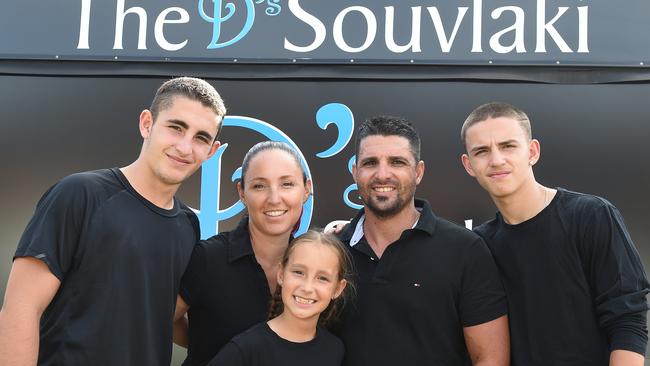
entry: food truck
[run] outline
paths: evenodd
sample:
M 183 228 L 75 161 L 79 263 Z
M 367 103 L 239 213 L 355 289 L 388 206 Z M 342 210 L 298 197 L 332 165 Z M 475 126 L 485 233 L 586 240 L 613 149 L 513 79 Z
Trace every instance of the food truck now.
M 533 124 L 533 136 L 541 141 L 542 153 L 534 173 L 541 184 L 604 196 L 620 209 L 646 267 L 650 264 L 650 227 L 647 223 L 650 198 L 650 108 L 650 1 L 632 0 L 621 3 L 586 0 L 535 0 L 531 1 L 485 0 L 345 0 L 333 1 L 281 0 L 66 0 L 40 3 L 10 0 L 0 4 L 0 114 L 4 131 L 0 136 L 2 182 L 0 222 L 0 286 L 4 288 L 17 242 L 42 193 L 59 179 L 74 172 L 127 165 L 137 156 L 141 143 L 137 127 L 139 112 L 148 107 L 158 85 L 169 77 L 184 75 L 205 78 L 222 94 L 228 108 L 218 151 L 179 191 L 179 197 L 198 212 L 203 238 L 234 227 L 244 209 L 234 188 L 244 154 L 254 143 L 267 139 L 285 141 L 300 150 L 304 167 L 314 182 L 314 193 L 306 204 L 299 230 L 352 217 L 361 204 L 350 172 L 354 159 L 354 135 L 357 124 L 374 115 L 400 115 L 413 122 L 421 136 L 426 172 L 416 194 L 430 202 L 435 213 L 469 228 L 495 216 L 496 209 L 487 195 L 464 170 L 459 159 L 464 150 L 459 131 L 468 113 L 483 102 L 506 101 L 526 110 Z

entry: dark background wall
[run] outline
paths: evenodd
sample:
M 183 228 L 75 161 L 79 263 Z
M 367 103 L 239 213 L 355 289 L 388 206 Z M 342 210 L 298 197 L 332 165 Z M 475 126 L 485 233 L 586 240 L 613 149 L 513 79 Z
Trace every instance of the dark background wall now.
M 315 123 L 316 110 L 330 102 L 344 103 L 352 110 L 357 124 L 367 117 L 378 114 L 401 115 L 413 121 L 423 138 L 423 159 L 427 163 L 425 176 L 417 194 L 430 201 L 436 213 L 459 223 L 471 218 L 477 224 L 493 216 L 495 209 L 485 192 L 463 170 L 459 157 L 463 150 L 459 137 L 459 129 L 466 115 L 479 104 L 495 100 L 508 101 L 527 111 L 533 123 L 533 135 L 541 141 L 542 157 L 536 168 L 536 176 L 543 184 L 596 194 L 607 198 L 620 209 L 647 268 L 650 263 L 650 227 L 647 223 L 650 179 L 650 148 L 647 143 L 650 136 L 649 84 L 554 84 L 458 80 L 382 80 L 302 78 L 292 79 L 221 79 L 212 77 L 211 81 L 223 95 L 231 115 L 249 116 L 268 122 L 282 130 L 298 144 L 310 165 L 315 187 L 313 224 L 323 225 L 333 219 L 351 217 L 355 211 L 343 204 L 342 193 L 353 181 L 347 170 L 348 159 L 353 155 L 352 142 L 337 156 L 321 159 L 314 155 L 330 147 L 337 137 L 336 127 L 322 131 Z M 0 75 L 0 171 L 2 175 L 0 190 L 0 289 L 3 293 L 16 244 L 41 194 L 61 177 L 77 171 L 127 165 L 137 157 L 141 142 L 137 128 L 138 115 L 150 102 L 156 88 L 167 78 L 157 77 L 98 77 L 22 76 Z M 239 128 L 225 127 L 220 141 L 230 143 L 222 161 L 224 178 L 229 178 L 250 146 L 261 139 L 261 135 Z M 179 196 L 192 207 L 199 208 L 200 174 L 195 174 L 179 192 Z M 236 202 L 235 187 L 228 179 L 222 179 L 222 209 Z M 232 229 L 237 217 L 220 224 L 220 230 Z M 181 356 L 177 349 L 174 357 L 177 363 Z

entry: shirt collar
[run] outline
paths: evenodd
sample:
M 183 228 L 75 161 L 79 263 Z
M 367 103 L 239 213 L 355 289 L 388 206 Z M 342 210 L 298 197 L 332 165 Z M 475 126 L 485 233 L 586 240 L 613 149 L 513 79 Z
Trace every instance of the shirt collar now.
M 228 261 L 231 263 L 243 257 L 254 255 L 248 229 L 248 222 L 249 218 L 248 215 L 244 215 L 235 229 L 227 233 L 228 243 Z
M 434 231 L 436 218 L 432 211 L 429 203 L 425 200 L 415 198 L 415 206 L 421 214 L 418 220 L 411 229 L 420 230 L 432 235 Z M 365 220 L 365 216 L 364 209 L 362 208 L 341 235 L 342 240 L 349 243 L 351 247 L 355 246 L 364 236 L 363 224 Z

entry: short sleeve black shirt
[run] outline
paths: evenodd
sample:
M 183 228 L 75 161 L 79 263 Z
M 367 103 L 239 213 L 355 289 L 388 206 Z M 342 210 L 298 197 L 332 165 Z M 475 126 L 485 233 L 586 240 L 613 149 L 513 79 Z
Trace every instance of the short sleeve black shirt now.
M 387 247 L 381 258 L 377 258 L 364 237 L 350 249 L 358 275 L 356 279 L 357 295 L 351 306 L 346 306 L 339 332 L 345 346 L 345 365 L 447 365 L 470 365 L 462 328 L 491 321 L 507 313 L 505 296 L 496 267 L 487 247 L 482 239 L 469 230 L 435 216 L 426 201 L 416 199 L 416 207 L 422 211 L 416 227 L 404 231 L 399 239 Z M 342 241 L 349 243 L 363 210 L 356 217 L 341 235 Z
M 221 233 L 199 243 L 195 248 L 186 272 L 183 276 L 180 295 L 190 307 L 188 312 L 189 326 L 189 340 L 187 357 L 183 365 L 206 365 L 228 341 L 252 326 L 267 319 L 271 297 L 269 286 L 263 269 L 257 262 L 252 248 L 248 227 L 248 217 L 244 217 L 233 231 Z
M 49 189 L 39 201 L 34 215 L 26 228 L 14 257 L 34 257 L 46 263 L 50 270 L 61 282 L 60 288 L 41 318 L 39 360 L 39 365 L 169 365 L 171 359 L 172 319 L 181 276 L 189 260 L 192 249 L 199 237 L 196 216 L 176 199 L 171 210 L 161 209 L 140 196 L 130 185 L 118 168 L 74 174 L 65 178 Z
M 264 322 L 254 326 L 245 332 L 233 338 L 233 340 L 226 344 L 208 366 L 268 366 L 272 365 L 293 366 L 340 366 L 343 357 L 344 349 L 341 341 L 323 328 L 318 326 L 316 336 L 312 340 L 300 343 L 291 342 L 280 337 L 269 328 L 268 323 Z
M 647 341 L 646 314 L 648 307 L 646 296 L 649 286 L 640 258 L 630 238 L 619 211 L 609 202 L 599 197 L 572 192 L 559 188 L 555 197 L 547 207 L 534 217 L 517 225 L 506 225 L 501 215 L 475 229 L 486 241 L 500 270 L 508 298 L 511 336 L 512 364 L 518 366 L 605 366 L 609 364 L 610 351 L 618 348 L 644 354 Z

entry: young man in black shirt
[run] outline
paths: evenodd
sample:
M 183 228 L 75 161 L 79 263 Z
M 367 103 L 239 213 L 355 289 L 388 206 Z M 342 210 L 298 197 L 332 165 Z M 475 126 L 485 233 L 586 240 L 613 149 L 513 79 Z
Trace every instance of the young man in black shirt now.
M 461 157 L 464 167 L 490 195 L 499 211 L 494 219 L 474 229 L 486 241 L 499 268 L 508 298 L 513 366 L 643 366 L 647 337 L 646 321 L 648 282 L 639 256 L 632 242 L 619 212 L 611 203 L 599 197 L 569 191 L 561 188 L 552 189 L 537 183 L 532 168 L 540 157 L 540 142 L 532 138 L 529 118 L 522 110 L 505 103 L 488 103 L 477 108 L 467 117 L 460 136 L 468 152 Z
M 420 158 L 420 139 L 412 125 L 399 117 L 375 117 L 360 125 L 356 141 L 356 161 L 352 171 L 364 207 L 340 235 L 342 240 L 349 245 L 357 273 L 356 281 L 358 292 L 353 304 L 346 305 L 339 333 L 346 347 L 344 365 L 443 365 L 447 366 L 482 365 L 507 365 L 509 357 L 506 301 L 496 267 L 483 240 L 472 232 L 435 216 L 427 201 L 414 199 L 415 191 L 424 174 L 424 163 Z
M 199 235 L 197 217 L 174 196 L 181 183 L 198 169 L 201 163 L 213 155 L 220 144 L 216 139 L 226 110 L 221 98 L 211 85 L 201 79 L 177 78 L 164 83 L 158 90 L 150 108 L 140 113 L 139 130 L 144 140 L 138 160 L 125 167 L 78 173 L 64 178 L 49 189 L 40 200 L 17 248 L 0 316 L 0 365 L 169 365 L 171 360 L 172 320 L 181 277 Z

